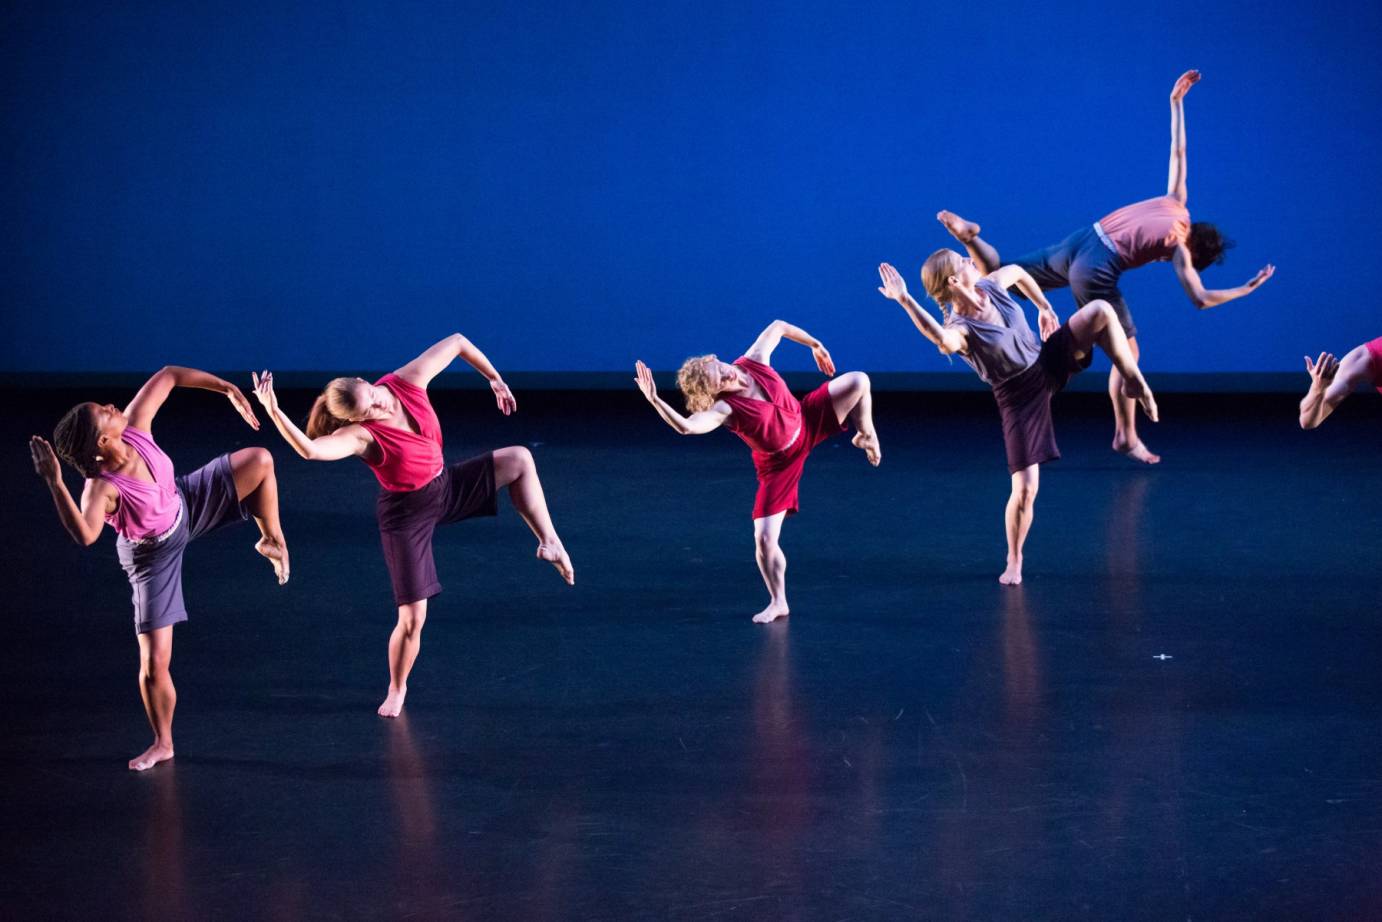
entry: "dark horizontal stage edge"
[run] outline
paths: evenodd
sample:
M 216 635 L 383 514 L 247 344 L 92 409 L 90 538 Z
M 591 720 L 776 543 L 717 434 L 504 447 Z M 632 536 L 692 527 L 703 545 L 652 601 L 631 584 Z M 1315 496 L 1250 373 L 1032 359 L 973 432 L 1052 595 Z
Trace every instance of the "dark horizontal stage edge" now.
M 1303 373 L 1265 372 L 1216 373 L 1149 372 L 1149 380 L 1159 393 L 1304 393 L 1309 378 Z M 632 367 L 627 371 L 578 372 L 530 371 L 502 371 L 506 380 L 516 390 L 587 391 L 634 389 Z M 33 372 L 0 371 L 0 388 L 40 389 L 94 387 L 138 387 L 154 369 L 143 372 L 69 372 L 55 371 Z M 874 388 L 880 391 L 984 391 L 988 388 L 967 368 L 958 363 L 956 372 L 869 372 Z M 278 387 L 318 388 L 336 374 L 376 378 L 390 369 L 352 370 L 273 371 Z M 487 383 L 473 372 L 452 370 L 433 380 L 432 389 L 484 389 Z M 1106 376 L 1097 372 L 1076 376 L 1066 388 L 1073 392 L 1102 392 L 1106 387 Z M 806 390 L 818 384 L 822 377 L 815 372 L 789 371 L 782 374 L 794 391 Z M 249 388 L 249 369 L 219 370 L 215 373 Z M 654 371 L 664 387 L 673 387 L 675 370 Z

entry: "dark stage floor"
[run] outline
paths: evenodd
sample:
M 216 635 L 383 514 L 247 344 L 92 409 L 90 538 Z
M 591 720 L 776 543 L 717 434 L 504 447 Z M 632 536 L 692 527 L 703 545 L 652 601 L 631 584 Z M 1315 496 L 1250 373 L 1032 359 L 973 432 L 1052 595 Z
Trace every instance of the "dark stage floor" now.
M 445 530 L 437 554 L 446 592 L 434 602 L 404 719 L 375 717 L 387 680 L 385 644 L 394 616 L 372 516 L 374 481 L 363 465 L 302 463 L 270 433 L 252 434 L 217 397 L 176 394 L 155 430 L 182 471 L 237 445 L 267 444 L 277 456 L 294 579 L 278 589 L 247 525 L 209 537 L 189 550 L 185 584 L 193 620 L 178 628 L 173 670 L 179 691 L 176 762 L 138 776 L 123 767 L 150 739 L 138 696 L 128 593 L 108 532 L 94 549 L 78 549 L 62 533 L 23 444 L 78 397 L 124 401 L 130 393 L 12 392 L 1 467 L 11 487 L 1 542 L 10 573 L 3 763 L 3 917 L 554 919 L 1382 919 L 1382 399 L 1361 392 L 1317 433 L 1297 430 L 1293 396 L 1203 399 L 1169 394 L 1148 441 L 1167 458 L 1158 470 L 1139 469 L 1109 452 L 1107 406 L 1093 394 L 1057 398 L 1057 425 L 1066 458 L 1045 470 L 1021 589 L 999 587 L 1006 478 L 996 414 L 987 395 L 878 395 L 884 466 L 875 472 L 843 438 L 819 448 L 807 468 L 800 515 L 783 529 L 793 615 L 788 623 L 750 624 L 766 597 L 753 562 L 749 512 L 754 484 L 746 449 L 731 434 L 677 438 L 630 389 L 596 396 L 520 394 L 521 414 L 503 419 L 480 392 L 439 394 L 450 459 L 513 442 L 533 446 L 555 518 L 578 567 L 574 590 L 532 557 L 534 543 L 505 500 L 500 517 Z M 285 407 L 305 412 L 307 394 L 288 392 Z

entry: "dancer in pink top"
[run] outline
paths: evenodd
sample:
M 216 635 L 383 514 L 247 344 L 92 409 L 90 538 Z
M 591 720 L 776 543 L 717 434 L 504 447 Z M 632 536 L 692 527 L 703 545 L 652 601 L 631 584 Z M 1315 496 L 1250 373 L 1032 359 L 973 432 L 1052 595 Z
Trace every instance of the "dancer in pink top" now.
M 477 516 L 497 515 L 497 489 L 507 486 L 513 505 L 539 540 L 536 557 L 553 565 L 567 584 L 574 584 L 574 567 L 552 523 L 531 451 L 521 445 L 502 448 L 447 466 L 443 458 L 441 425 L 427 396 L 426 386 L 459 356 L 487 378 L 500 411 L 507 416 L 518 408 L 513 393 L 483 353 L 459 332 L 438 342 L 407 364 L 371 384 L 360 378 L 335 378 L 313 405 L 305 434 L 280 410 L 269 371 L 255 376 L 256 394 L 279 431 L 301 457 L 326 462 L 357 456 L 372 469 L 381 486 L 375 511 L 399 615 L 388 644 L 390 683 L 377 714 L 391 719 L 401 713 L 408 690 L 407 680 L 420 649 L 420 634 L 427 616 L 429 599 L 441 592 L 432 549 L 435 527 Z
M 174 625 L 187 619 L 181 580 L 183 551 L 189 542 L 214 529 L 253 516 L 261 536 L 254 549 L 271 563 L 280 585 L 289 581 L 289 557 L 278 514 L 277 487 L 271 454 L 264 448 L 246 448 L 220 456 L 191 473 L 176 478 L 171 461 L 150 434 L 152 421 L 174 387 L 192 387 L 224 393 L 247 424 L 257 430 L 259 425 L 249 402 L 237 387 L 213 375 L 193 369 L 167 366 L 149 379 L 123 411 L 110 404 L 81 403 L 69 411 L 55 428 L 54 447 L 37 435 L 30 442 L 34 469 L 49 487 L 61 523 L 75 541 L 90 546 L 108 523 L 117 534 L 117 555 L 130 580 L 140 658 L 140 692 L 154 735 L 153 745 L 128 763 L 130 770 L 142 771 L 174 757 L 172 723 L 177 697 L 170 673 Z M 72 497 L 62 479 L 57 454 L 86 478 L 79 503 Z
M 1187 207 L 1187 171 L 1184 96 L 1201 76 L 1193 69 L 1180 76 L 1171 90 L 1171 147 L 1167 195 L 1127 205 L 1078 230 L 1059 243 L 1014 260 L 1044 290 L 1070 286 L 1078 308 L 1096 300 L 1108 301 L 1119 319 L 1135 359 L 1140 355 L 1136 325 L 1117 285 L 1122 272 L 1153 262 L 1170 261 L 1190 301 L 1200 310 L 1249 295 L 1274 274 L 1274 267 L 1268 264 L 1244 285 L 1226 289 L 1205 289 L 1198 272 L 1223 261 L 1224 250 L 1232 246 L 1210 222 L 1191 222 Z M 1115 366 L 1110 373 L 1108 390 L 1115 414 L 1114 449 L 1137 461 L 1153 465 L 1161 459 L 1142 442 L 1136 430 L 1135 401 L 1126 396 L 1122 373 Z M 996 249 L 980 236 L 981 226 L 946 210 L 936 216 L 950 234 L 963 244 L 983 273 L 993 273 L 1003 264 Z
M 834 362 L 821 342 L 794 325 L 774 320 L 736 362 L 727 365 L 712 354 L 688 358 L 677 375 L 690 415 L 684 416 L 660 398 L 651 371 L 640 360 L 636 364 L 636 383 L 662 419 L 680 434 L 705 434 L 725 425 L 750 446 L 759 484 L 752 513 L 758 566 L 770 594 L 769 604 L 752 619 L 763 624 L 790 614 L 785 591 L 786 559 L 778 544 L 784 518 L 798 511 L 798 487 L 810 450 L 844 428 L 847 420 L 857 430 L 852 443 L 864 451 L 870 463 L 877 467 L 882 455 L 872 418 L 870 381 L 863 372 L 851 372 L 833 378 L 798 401 L 770 365 L 772 353 L 783 338 L 809 347 L 820 371 L 834 377 Z
M 1306 369 L 1311 378 L 1311 385 L 1300 405 L 1299 423 L 1303 429 L 1315 429 L 1361 384 L 1370 384 L 1382 394 L 1382 336 L 1349 350 L 1341 361 L 1327 351 L 1313 361 L 1308 356 L 1304 357 Z

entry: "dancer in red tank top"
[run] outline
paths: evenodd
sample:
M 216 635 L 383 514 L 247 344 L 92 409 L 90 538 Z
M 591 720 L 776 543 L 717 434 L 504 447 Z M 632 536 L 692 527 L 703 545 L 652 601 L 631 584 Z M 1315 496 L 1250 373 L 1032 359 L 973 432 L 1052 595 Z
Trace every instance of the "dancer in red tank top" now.
M 1300 426 L 1305 429 L 1316 429 L 1332 411 L 1361 384 L 1370 384 L 1382 394 L 1382 336 L 1349 350 L 1341 361 L 1329 353 L 1323 353 L 1313 362 L 1308 356 L 1304 357 L 1306 369 L 1311 378 L 1311 386 L 1300 405 Z
M 574 569 L 552 523 L 531 451 L 522 446 L 505 447 L 447 466 L 443 457 L 441 425 L 427 395 L 426 386 L 459 356 L 487 378 L 500 411 L 507 415 L 518 409 L 515 397 L 484 354 L 459 332 L 440 341 L 406 365 L 372 383 L 359 378 L 334 378 L 313 406 L 305 434 L 279 409 L 270 372 L 255 376 L 256 394 L 282 436 L 305 459 L 329 461 L 358 456 L 372 469 L 382 488 L 375 509 L 399 618 L 389 640 L 390 685 L 377 714 L 391 718 L 400 715 L 407 692 L 407 680 L 418 653 L 429 599 L 441 592 L 433 555 L 433 536 L 436 526 L 497 513 L 496 492 L 506 485 L 515 508 L 540 541 L 535 556 L 552 564 L 567 583 L 574 584 Z
M 833 377 L 835 369 L 829 353 L 820 342 L 801 329 L 781 321 L 773 321 L 735 363 L 726 364 L 713 355 L 695 356 L 684 363 L 677 377 L 691 415 L 685 416 L 659 398 L 651 371 L 640 361 L 636 363 L 637 384 L 659 415 L 679 434 L 705 434 L 723 425 L 736 433 L 751 449 L 759 484 L 753 511 L 757 563 L 771 597 L 768 606 L 752 618 L 762 624 L 790 614 L 785 592 L 786 559 L 778 543 L 784 518 L 798 511 L 798 487 L 809 451 L 851 423 L 857 431 L 852 443 L 863 450 L 874 467 L 880 463 L 881 452 L 872 419 L 870 381 L 863 372 L 850 372 L 833 378 L 798 401 L 769 364 L 773 350 L 785 338 L 810 348 L 820 371 Z

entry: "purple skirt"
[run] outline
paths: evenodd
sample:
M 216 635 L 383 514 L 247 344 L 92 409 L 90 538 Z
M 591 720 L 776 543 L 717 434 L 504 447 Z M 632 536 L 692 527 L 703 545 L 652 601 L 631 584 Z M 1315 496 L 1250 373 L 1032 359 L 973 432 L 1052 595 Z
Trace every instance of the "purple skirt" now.
M 162 541 L 152 540 L 133 542 L 121 536 L 117 537 L 117 554 L 131 585 L 136 633 L 146 633 L 187 620 L 182 584 L 182 565 L 184 550 L 191 541 L 227 524 L 248 519 L 248 512 L 238 498 L 228 454 L 223 454 L 200 468 L 175 479 L 183 509 L 178 524 Z
M 1067 323 L 1063 325 L 1043 343 L 1038 359 L 1030 367 L 993 388 L 1001 419 L 1009 471 L 1015 473 L 1032 465 L 1058 459 L 1061 455 L 1055 439 L 1050 404 L 1053 395 L 1063 389 L 1071 377 L 1089 366 L 1093 355 L 1089 352 L 1077 358 L 1078 350 Z
M 494 516 L 498 512 L 493 452 L 489 452 L 444 468 L 436 478 L 415 491 L 381 491 L 375 506 L 384 555 L 397 604 L 402 605 L 431 598 L 443 590 L 438 578 L 433 553 L 433 538 L 436 527 L 477 516 Z

